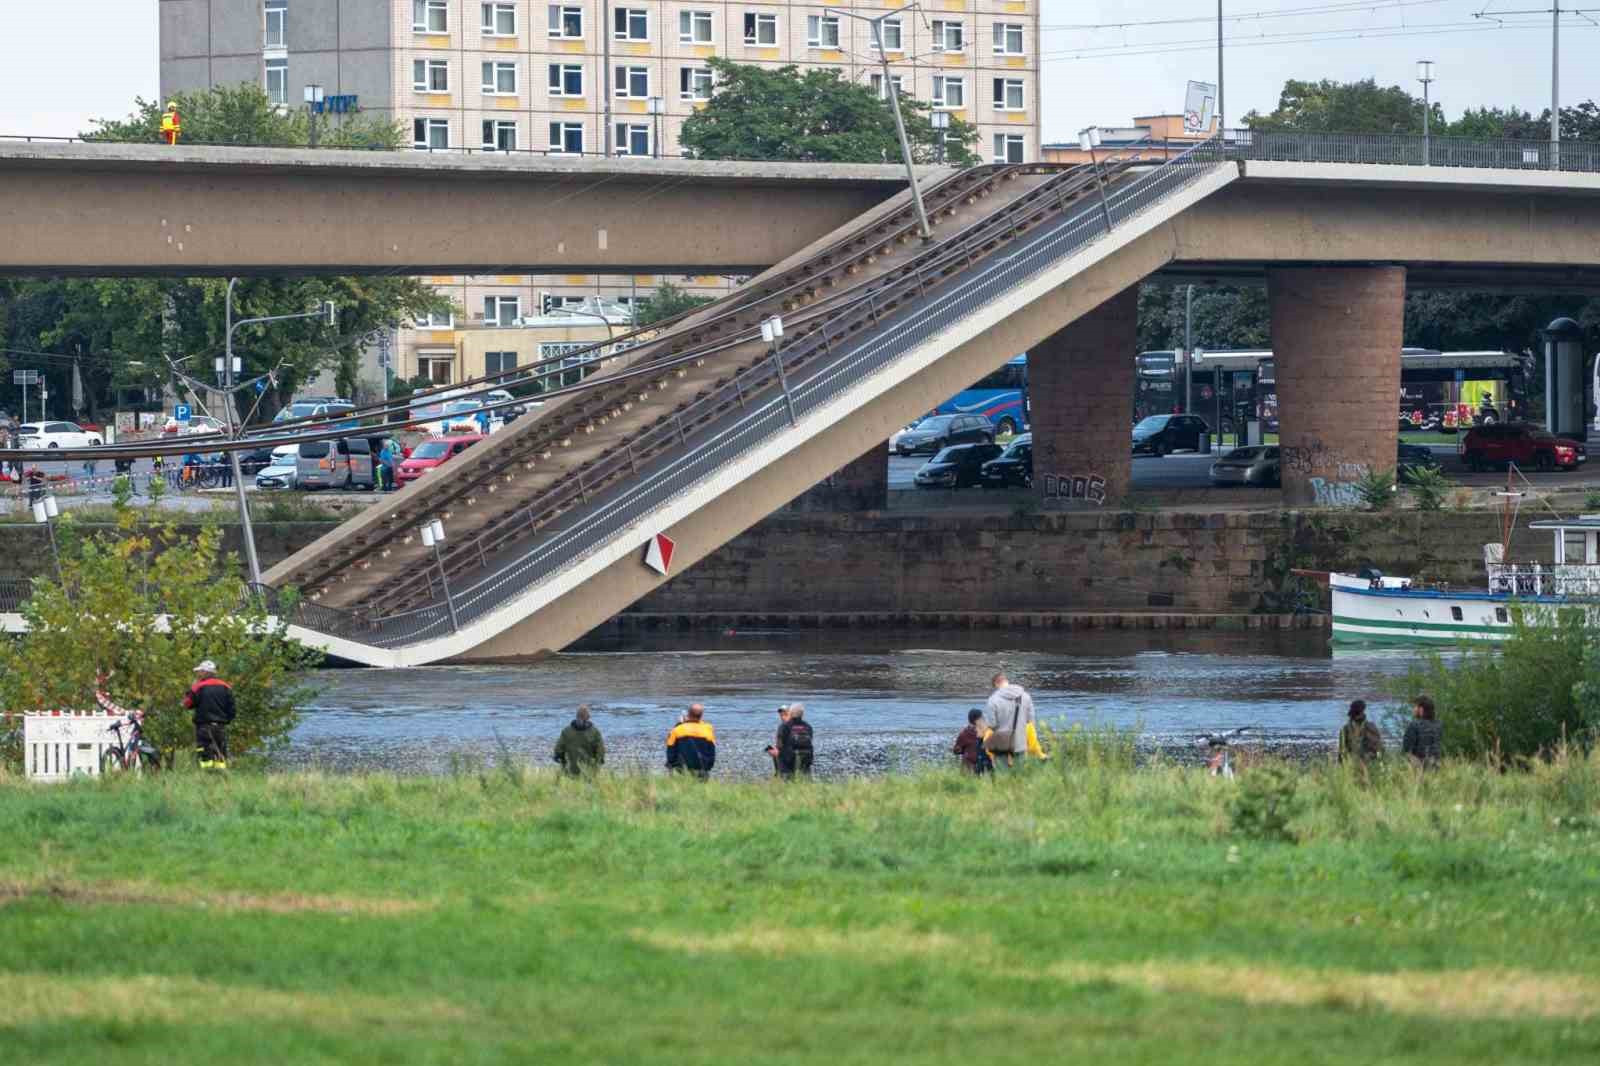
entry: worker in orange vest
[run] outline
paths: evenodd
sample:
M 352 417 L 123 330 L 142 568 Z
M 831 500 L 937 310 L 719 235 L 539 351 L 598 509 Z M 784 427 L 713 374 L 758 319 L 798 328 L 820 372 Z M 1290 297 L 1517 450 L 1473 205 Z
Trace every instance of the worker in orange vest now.
M 169 145 L 176 145 L 182 130 L 181 120 L 176 102 L 169 102 L 162 116 L 160 129 L 163 142 Z

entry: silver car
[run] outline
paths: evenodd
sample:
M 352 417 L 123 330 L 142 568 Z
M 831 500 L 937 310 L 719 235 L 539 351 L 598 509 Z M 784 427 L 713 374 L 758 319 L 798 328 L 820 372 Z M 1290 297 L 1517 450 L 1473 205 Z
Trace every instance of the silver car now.
M 1225 485 L 1270 486 L 1280 484 L 1281 472 L 1279 448 L 1275 446 L 1251 446 L 1233 449 L 1219 458 L 1210 468 L 1210 478 L 1214 485 Z

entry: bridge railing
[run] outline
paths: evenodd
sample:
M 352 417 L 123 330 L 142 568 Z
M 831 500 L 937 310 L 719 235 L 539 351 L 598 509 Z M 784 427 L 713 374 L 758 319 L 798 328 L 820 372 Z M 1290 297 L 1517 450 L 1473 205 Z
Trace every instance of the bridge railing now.
M 1567 141 L 1556 144 L 1543 140 L 1474 139 L 1406 134 L 1320 133 L 1238 130 L 1227 133 L 1226 150 L 1228 157 L 1245 160 L 1538 170 L 1558 170 L 1566 172 L 1600 172 L 1600 142 Z

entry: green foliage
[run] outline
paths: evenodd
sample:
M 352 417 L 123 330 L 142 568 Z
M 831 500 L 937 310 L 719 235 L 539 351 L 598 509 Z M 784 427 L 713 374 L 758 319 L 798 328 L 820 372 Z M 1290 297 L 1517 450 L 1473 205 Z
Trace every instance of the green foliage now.
M 1584 507 L 1587 512 L 1593 512 L 1600 509 L 1600 490 L 1591 489 L 1586 491 L 1584 499 Z
M 1390 509 L 1395 502 L 1396 486 L 1395 471 L 1389 470 L 1368 469 L 1356 482 L 1356 491 L 1366 509 L 1370 511 L 1382 511 Z
M 1379 87 L 1373 78 L 1353 82 L 1287 80 L 1281 92 L 1277 108 L 1264 115 L 1254 110 L 1243 116 L 1242 125 L 1253 130 L 1311 132 L 1420 133 L 1423 125 L 1423 103 L 1399 86 Z M 1437 130 L 1444 126 L 1443 114 L 1438 104 L 1434 104 L 1431 119 Z
M 1513 606 L 1511 636 L 1497 647 L 1470 642 L 1448 659 L 1429 651 L 1394 687 L 1392 693 L 1408 701 L 1421 691 L 1431 694 L 1439 710 L 1446 754 L 1476 758 L 1494 755 L 1520 759 L 1549 753 L 1565 742 L 1591 744 L 1600 721 L 1600 630 L 1586 618 L 1583 609 L 1551 610 Z M 1392 729 L 1403 729 L 1404 715 L 1391 722 Z
M 639 302 L 636 311 L 636 325 L 641 328 L 679 315 L 712 302 L 713 298 L 689 293 L 669 283 L 663 282 L 652 295 Z
M 115 530 L 79 536 L 70 513 L 59 524 L 61 581 L 37 579 L 22 612 L 30 630 L 23 636 L 0 645 L 0 708 L 92 708 L 98 677 L 108 678 L 104 689 L 119 703 L 147 711 L 146 733 L 167 754 L 192 751 L 193 737 L 189 714 L 180 706 L 197 662 L 210 658 L 233 686 L 239 714 L 229 733 L 231 750 L 242 756 L 268 753 L 285 743 L 305 694 L 291 675 L 318 659 L 293 641 L 273 633 L 268 614 L 245 590 L 236 559 L 221 552 L 221 529 L 209 524 L 196 536 L 183 535 L 153 507 L 143 512 L 123 506 Z
M 302 147 L 310 144 L 313 120 L 302 107 L 276 108 L 259 85 L 247 82 L 179 93 L 170 99 L 178 104 L 182 127 L 179 143 L 284 147 Z M 388 118 L 358 113 L 316 116 L 318 145 L 328 147 L 399 149 L 407 140 L 401 124 Z M 92 119 L 95 128 L 82 134 L 85 140 L 161 143 L 160 124 L 167 101 L 136 98 L 133 112 L 123 119 Z
M 868 87 L 848 81 L 834 68 L 801 69 L 793 65 L 771 68 L 713 57 L 708 61 L 718 82 L 711 100 L 685 122 L 679 140 L 685 152 L 697 158 L 870 163 L 896 162 L 903 158 L 890 105 Z M 967 166 L 978 160 L 971 150 L 978 137 L 976 126 L 953 117 L 944 137 L 930 125 L 931 105 L 903 94 L 898 99 L 915 162 L 932 163 L 941 157 L 948 163 Z
M 1408 478 L 1409 490 L 1419 511 L 1441 511 L 1444 501 L 1455 484 L 1440 469 L 1429 467 L 1414 468 Z
M 1230 801 L 1228 810 L 1232 832 L 1249 838 L 1272 841 L 1293 842 L 1296 838 L 1289 825 L 1304 807 L 1304 801 L 1297 794 L 1299 787 L 1299 771 L 1281 764 L 1262 763 L 1254 765 L 1239 777 L 1237 791 Z

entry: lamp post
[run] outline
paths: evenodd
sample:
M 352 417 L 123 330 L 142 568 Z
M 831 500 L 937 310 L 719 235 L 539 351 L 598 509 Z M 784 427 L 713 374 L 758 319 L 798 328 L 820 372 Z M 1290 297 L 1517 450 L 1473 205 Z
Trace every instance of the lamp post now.
M 304 89 L 304 99 L 307 106 L 308 120 L 308 134 L 309 146 L 313 148 L 318 147 L 319 137 L 317 116 L 323 108 L 325 97 L 324 87 L 318 84 L 307 84 Z
M 48 531 L 52 554 L 59 583 L 64 584 L 56 539 L 54 535 L 53 520 L 59 516 L 59 507 L 55 496 L 52 493 L 34 501 L 32 505 L 32 511 L 35 523 L 44 525 Z
M 1434 81 L 1433 70 L 1433 61 L 1420 59 L 1417 63 L 1417 79 L 1424 87 L 1423 144 L 1423 166 L 1431 165 L 1431 145 L 1430 134 L 1431 102 L 1430 85 Z
M 421 526 L 419 530 L 423 545 L 433 549 L 439 570 L 452 628 L 452 632 L 457 632 L 459 628 L 457 616 L 450 590 L 446 573 L 442 560 L 441 545 L 445 542 L 446 538 L 442 520 L 435 518 Z
M 649 96 L 648 101 L 648 111 L 652 119 L 652 158 L 660 158 L 660 119 L 663 109 L 664 99 L 660 96 Z
M 1098 127 L 1092 126 L 1080 131 L 1079 138 L 1080 149 L 1089 153 L 1106 231 L 1111 231 L 1112 224 L 1104 185 L 1095 150 L 1102 142 L 1102 137 Z
M 762 339 L 771 346 L 771 351 L 780 385 L 784 395 L 785 402 L 791 425 L 795 425 L 797 421 L 796 414 L 786 377 L 786 373 L 781 357 L 781 341 L 784 335 L 784 326 L 781 316 L 775 315 L 763 321 L 760 326 Z
M 945 161 L 946 133 L 950 124 L 950 114 L 945 111 L 932 111 L 929 116 L 930 123 L 937 136 L 936 150 L 938 162 L 942 165 Z M 892 85 L 888 85 L 887 91 L 891 92 L 895 91 Z
M 831 8 L 824 8 L 824 15 L 852 18 L 869 23 L 872 40 L 877 49 L 881 63 L 883 80 L 895 122 L 919 227 L 919 234 L 924 241 L 931 240 L 931 231 L 913 164 L 913 159 L 902 115 L 898 92 L 893 89 L 888 54 L 883 45 L 882 24 L 885 19 L 899 16 L 902 12 L 915 11 L 920 6 L 914 3 L 873 17 Z
M 1192 344 L 1192 304 L 1194 285 L 1186 285 L 1185 314 L 1185 342 L 1184 346 L 1185 384 L 1184 413 L 1193 413 L 1192 375 L 1194 356 Z

